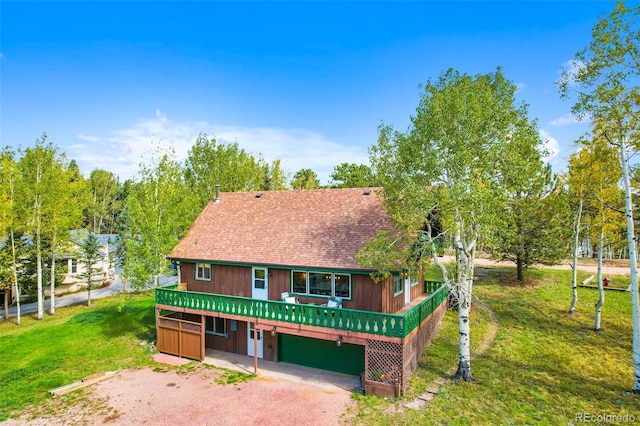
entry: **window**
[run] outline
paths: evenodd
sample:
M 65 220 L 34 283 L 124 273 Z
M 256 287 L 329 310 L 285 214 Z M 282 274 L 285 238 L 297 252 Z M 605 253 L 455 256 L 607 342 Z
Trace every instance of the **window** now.
M 331 274 L 313 272 L 309 274 L 309 294 L 314 295 L 331 296 L 332 287 L 331 282 Z
M 311 296 L 328 297 L 335 296 L 347 299 L 351 299 L 351 276 L 348 274 L 343 274 L 327 272 L 307 271 L 292 271 L 292 280 L 291 291 L 298 294 L 307 294 Z
M 253 285 L 255 289 L 265 289 L 266 287 L 266 276 L 267 270 L 262 268 L 254 268 L 254 275 L 253 279 L 254 283 Z
M 71 258 L 70 261 L 70 273 L 74 274 L 77 273 L 77 260 L 73 258 Z
M 307 273 L 303 271 L 293 271 L 292 284 L 292 292 L 306 294 L 307 292 L 307 285 L 306 283 Z
M 226 336 L 226 322 L 224 318 L 216 317 L 205 317 L 205 333 L 223 336 L 227 337 Z
M 394 296 L 403 293 L 404 285 L 404 278 L 400 275 L 393 275 L 393 286 Z
M 211 264 L 197 263 L 196 266 L 196 274 L 195 278 L 198 280 L 205 280 L 210 281 L 211 279 Z
M 416 278 L 411 278 L 411 287 L 414 287 L 419 284 L 418 279 Z
M 350 280 L 350 275 L 344 274 L 335 274 L 335 296 L 345 298 L 350 298 L 350 289 L 351 285 Z

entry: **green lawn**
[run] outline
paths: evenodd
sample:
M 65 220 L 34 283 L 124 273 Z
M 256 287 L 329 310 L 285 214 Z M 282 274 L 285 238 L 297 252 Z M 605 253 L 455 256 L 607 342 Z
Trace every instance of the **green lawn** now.
M 603 333 L 593 332 L 594 305 L 597 299 L 597 290 L 580 288 L 577 312 L 572 315 L 567 314 L 571 296 L 571 271 L 530 271 L 527 286 L 515 285 L 512 280 L 515 271 L 511 268 L 482 270 L 485 275 L 474 286 L 475 295 L 495 313 L 498 329 L 495 341 L 485 352 L 472 361 L 472 368 L 477 384 L 447 382 L 433 401 L 421 409 L 408 409 L 403 406 L 424 392 L 436 378 L 450 378 L 457 361 L 457 314 L 449 311 L 437 336 L 423 355 L 420 366 L 413 378 L 407 394 L 397 401 L 370 396 L 357 396 L 358 404 L 354 412 L 356 424 L 412 425 L 417 424 L 543 424 L 562 425 L 579 423 L 575 417 L 581 413 L 593 415 L 635 416 L 636 421 L 640 421 L 640 396 L 629 392 L 633 385 L 630 293 L 607 290 L 602 322 Z M 486 336 L 489 328 L 489 316 L 478 308 L 472 314 L 472 346 L 477 347 Z M 615 277 L 615 281 L 629 282 L 628 278 Z M 587 274 L 580 274 L 579 280 L 586 278 Z
M 83 305 L 58 309 L 55 316 L 47 316 L 41 321 L 35 320 L 33 315 L 23 317 L 22 325 L 18 326 L 13 322 L 0 322 L 0 421 L 5 420 L 13 410 L 17 410 L 31 404 L 37 404 L 49 395 L 49 390 L 72 382 L 96 373 L 152 364 L 148 350 L 139 344 L 144 340 L 151 340 L 155 332 L 154 301 L 152 292 L 140 295 L 93 300 L 91 309 Z
M 531 271 L 526 287 L 513 284 L 513 268 L 478 270 L 484 275 L 474 286 L 475 295 L 495 313 L 497 328 L 496 340 L 471 362 L 477 384 L 446 383 L 434 400 L 422 409 L 407 409 L 403 406 L 425 392 L 436 378 L 449 378 L 457 361 L 457 320 L 455 312 L 448 312 L 437 336 L 424 354 L 406 395 L 397 400 L 356 394 L 357 406 L 351 411 L 353 423 L 393 425 L 402 424 L 576 424 L 576 414 L 634 416 L 640 422 L 640 396 L 632 394 L 631 333 L 630 296 L 627 292 L 607 291 L 602 323 L 603 332 L 593 332 L 593 306 L 597 298 L 597 290 L 580 288 L 577 312 L 572 315 L 567 314 L 570 300 L 571 271 Z M 48 391 L 97 372 L 152 365 L 149 350 L 139 344 L 154 335 L 154 301 L 151 293 L 126 298 L 97 299 L 91 308 L 80 306 L 59 309 L 57 314 L 40 322 L 26 316 L 21 327 L 9 322 L 0 323 L 0 421 L 6 419 L 12 411 L 39 404 L 49 396 Z M 490 316 L 477 307 L 472 314 L 472 347 L 477 348 L 490 331 Z M 620 286 L 628 285 L 628 278 Z

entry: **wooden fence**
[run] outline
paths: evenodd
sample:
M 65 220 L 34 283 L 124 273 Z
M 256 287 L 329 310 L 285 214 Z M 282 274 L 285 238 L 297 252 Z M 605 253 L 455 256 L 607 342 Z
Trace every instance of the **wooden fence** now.
M 157 349 L 161 352 L 200 361 L 204 360 L 203 324 L 173 318 L 157 316 Z

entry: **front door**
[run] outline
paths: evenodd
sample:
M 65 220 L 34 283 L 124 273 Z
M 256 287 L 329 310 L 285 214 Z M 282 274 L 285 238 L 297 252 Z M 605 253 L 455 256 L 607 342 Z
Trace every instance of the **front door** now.
M 252 267 L 252 299 L 268 300 L 268 268 Z M 253 323 L 249 323 L 247 340 L 248 344 L 247 352 L 249 356 L 254 356 L 254 332 Z M 257 330 L 257 358 L 263 358 L 263 330 Z
M 257 299 L 264 300 L 268 300 L 268 269 L 264 268 L 254 267 L 252 270 L 252 298 Z
M 250 322 L 248 325 L 248 341 L 247 339 L 248 345 L 247 347 L 248 351 L 248 356 L 252 357 L 255 355 L 254 348 L 254 324 Z M 257 329 L 257 338 L 258 342 L 257 347 L 257 357 L 261 359 L 263 358 L 263 330 Z

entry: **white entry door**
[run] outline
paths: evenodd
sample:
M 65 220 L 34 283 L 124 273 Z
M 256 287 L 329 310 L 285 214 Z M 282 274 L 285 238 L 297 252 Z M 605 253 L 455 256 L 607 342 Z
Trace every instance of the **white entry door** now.
M 252 267 L 252 299 L 268 300 L 268 268 Z M 254 334 L 253 323 L 249 323 L 247 340 L 248 344 L 248 350 L 247 352 L 249 356 L 254 356 Z M 257 358 L 263 358 L 263 331 L 258 329 L 257 340 Z
M 254 350 L 254 327 L 253 323 L 248 323 L 248 341 L 247 339 L 248 345 L 247 347 L 248 351 L 247 355 L 253 357 L 255 353 Z M 258 329 L 257 340 L 258 338 L 257 351 L 257 358 L 263 359 L 263 330 Z
M 254 267 L 252 270 L 252 298 L 264 300 L 268 300 L 268 269 L 264 268 Z

